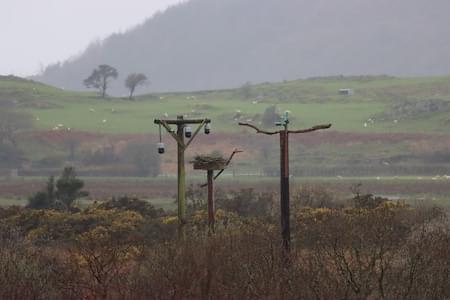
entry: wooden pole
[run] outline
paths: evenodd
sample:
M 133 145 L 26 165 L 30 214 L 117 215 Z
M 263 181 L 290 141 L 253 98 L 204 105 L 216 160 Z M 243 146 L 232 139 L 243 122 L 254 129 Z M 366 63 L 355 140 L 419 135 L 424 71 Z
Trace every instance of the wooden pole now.
M 285 113 L 285 118 L 276 126 L 283 126 L 283 130 L 273 131 L 262 130 L 252 124 L 242 122 L 238 122 L 240 126 L 246 126 L 256 130 L 256 133 L 261 133 L 267 135 L 271 135 L 280 134 L 280 204 L 281 226 L 282 243 L 283 247 L 286 252 L 290 252 L 290 213 L 289 209 L 290 205 L 289 190 L 289 134 L 306 133 L 330 128 L 332 124 L 318 125 L 307 129 L 293 130 L 288 130 L 288 122 L 287 113 Z
M 185 230 L 184 226 L 186 222 L 186 214 L 185 191 L 185 167 L 184 146 L 183 148 L 184 142 L 184 124 L 180 122 L 177 126 L 177 137 L 181 142 L 177 144 L 177 197 L 178 210 L 179 228 L 179 232 L 182 237 L 186 236 L 185 235 Z M 178 116 L 176 120 L 183 120 L 183 116 Z
M 177 201 L 178 209 L 179 231 L 179 236 L 184 239 L 185 237 L 186 212 L 185 183 L 185 151 L 200 131 L 203 126 L 211 122 L 210 119 L 186 119 L 182 116 L 177 116 L 177 120 L 167 120 L 155 119 L 154 123 L 158 125 L 162 125 L 177 143 Z M 187 124 L 198 124 L 197 129 L 187 143 L 185 143 L 184 134 L 184 129 Z M 177 129 L 176 133 L 171 129 L 170 125 L 175 125 Z
M 290 234 L 290 210 L 289 183 L 289 143 L 287 127 L 286 125 L 285 130 L 280 131 L 280 203 L 281 221 L 282 241 L 283 247 L 286 251 L 290 252 L 290 243 L 291 239 Z
M 213 184 L 214 180 L 214 171 L 212 170 L 207 170 L 208 198 L 208 225 L 211 233 L 215 231 L 215 212 L 214 193 L 214 188 Z

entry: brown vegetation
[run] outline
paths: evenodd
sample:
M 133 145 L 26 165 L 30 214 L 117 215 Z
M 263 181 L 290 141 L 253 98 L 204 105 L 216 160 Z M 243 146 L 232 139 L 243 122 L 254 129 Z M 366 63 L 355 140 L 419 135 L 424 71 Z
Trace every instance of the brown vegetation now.
M 245 190 L 222 194 L 218 204 L 216 233 L 209 236 L 205 209 L 191 207 L 187 237 L 185 241 L 176 239 L 177 218 L 155 209 L 147 203 L 136 199 L 122 198 L 104 203 L 95 204 L 84 210 L 76 212 L 11 208 L 0 210 L 0 299 L 7 299 L 442 299 L 450 298 L 450 223 L 447 215 L 440 208 L 414 209 L 402 203 L 357 193 L 352 200 L 335 203 L 329 193 L 315 189 L 303 189 L 296 193 L 292 215 L 292 249 L 287 258 L 281 247 L 276 200 L 272 194 Z M 192 199 L 201 197 L 201 193 L 193 192 Z

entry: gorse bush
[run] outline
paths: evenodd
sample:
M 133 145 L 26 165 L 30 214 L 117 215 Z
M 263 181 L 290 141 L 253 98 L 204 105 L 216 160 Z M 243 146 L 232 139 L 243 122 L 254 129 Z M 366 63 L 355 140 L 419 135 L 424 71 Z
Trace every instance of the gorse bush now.
M 17 208 L 0 210 L 0 298 L 5 299 L 335 299 L 445 299 L 450 297 L 449 277 L 450 263 L 450 221 L 446 211 L 434 208 L 414 208 L 400 202 L 382 201 L 376 206 L 369 205 L 324 207 L 328 205 L 294 206 L 291 215 L 292 244 L 290 253 L 283 252 L 276 207 L 269 208 L 269 195 L 248 190 L 229 193 L 216 214 L 217 224 L 215 235 L 208 231 L 206 209 L 193 210 L 186 226 L 186 239 L 177 239 L 178 220 L 176 216 L 156 210 L 148 204 L 137 199 L 119 198 L 103 203 L 97 203 L 79 212 Z

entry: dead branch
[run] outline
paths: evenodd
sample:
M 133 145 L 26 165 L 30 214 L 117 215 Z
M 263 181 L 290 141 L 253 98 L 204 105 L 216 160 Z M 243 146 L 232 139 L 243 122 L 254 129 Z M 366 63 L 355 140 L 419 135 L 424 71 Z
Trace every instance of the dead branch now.
M 235 154 L 240 153 L 245 151 L 235 149 L 230 156 L 226 162 L 225 165 L 228 166 L 232 160 Z M 214 177 L 213 179 L 215 180 L 222 174 L 225 169 L 221 169 Z M 200 185 L 200 187 L 206 187 L 207 185 L 207 183 Z
M 268 131 L 262 130 L 257 127 L 254 125 L 249 123 L 239 122 L 238 124 L 241 126 L 246 126 L 255 129 L 257 133 L 262 133 L 268 135 L 272 135 L 280 133 L 280 131 Z
M 312 128 L 297 130 L 289 130 L 288 133 L 294 133 L 292 134 L 301 133 L 305 133 L 320 130 L 331 128 L 332 124 L 325 124 L 323 125 L 319 125 L 311 127 Z

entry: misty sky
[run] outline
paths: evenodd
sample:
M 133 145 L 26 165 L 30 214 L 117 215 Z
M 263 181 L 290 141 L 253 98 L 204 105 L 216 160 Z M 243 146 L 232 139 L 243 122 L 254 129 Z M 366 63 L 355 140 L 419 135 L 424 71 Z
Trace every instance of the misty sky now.
M 171 5 L 181 2 L 181 0 L 0 0 L 0 75 L 14 74 L 20 76 L 31 75 L 38 72 L 40 68 L 50 63 L 64 60 L 81 52 L 93 40 L 105 37 L 111 33 L 125 30 L 142 22 L 153 15 L 156 11 L 164 9 Z

